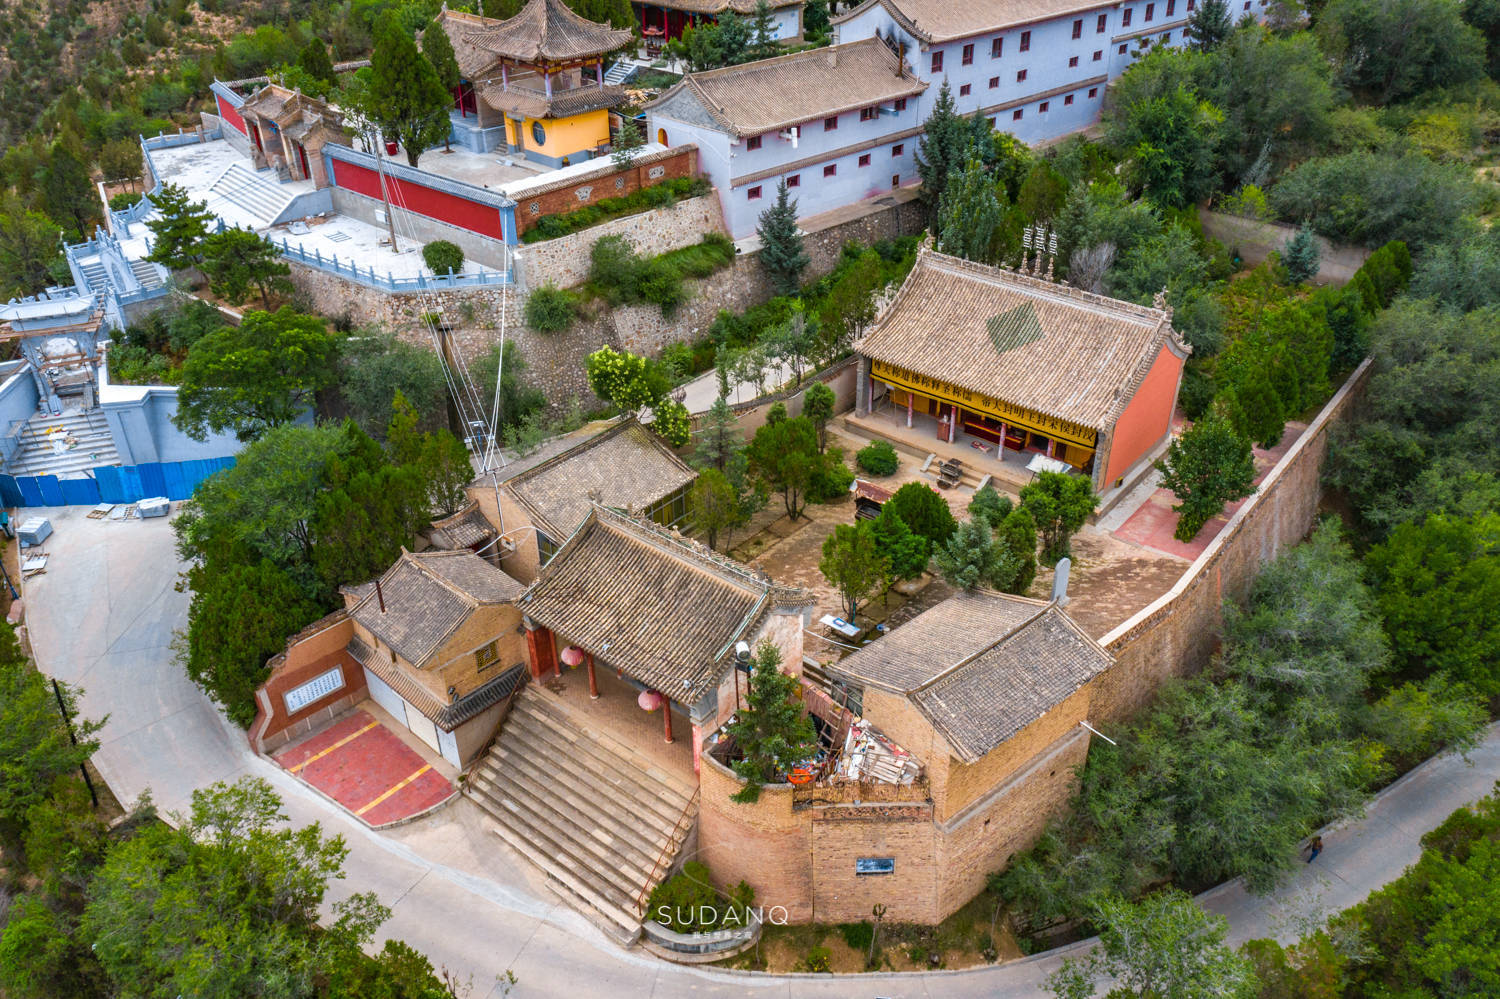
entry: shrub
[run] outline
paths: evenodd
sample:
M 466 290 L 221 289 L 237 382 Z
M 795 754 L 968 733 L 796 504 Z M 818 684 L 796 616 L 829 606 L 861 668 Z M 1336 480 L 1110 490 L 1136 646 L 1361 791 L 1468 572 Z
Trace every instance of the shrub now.
M 111 196 L 109 200 L 109 206 L 112 211 L 123 211 L 130 208 L 140 200 L 140 196 L 136 194 L 128 192 L 120 192 Z
M 804 970 L 813 973 L 828 973 L 831 969 L 831 952 L 829 948 L 822 946 L 815 946 L 810 948 L 802 963 Z
M 591 205 L 568 212 L 540 217 L 533 228 L 526 231 L 521 238 L 523 243 L 533 243 L 556 238 L 587 229 L 605 222 L 672 204 L 679 200 L 708 194 L 711 187 L 706 179 L 699 177 L 671 179 L 617 198 L 605 198 Z
M 871 443 L 857 452 L 856 459 L 859 467 L 870 474 L 883 477 L 894 474 L 899 466 L 899 459 L 895 450 L 890 443 L 880 440 Z
M 837 447 L 829 449 L 823 457 L 823 462 L 811 475 L 807 491 L 807 497 L 811 502 L 822 503 L 836 502 L 847 495 L 854 478 L 854 474 L 843 461 L 843 451 Z
M 680 933 L 694 933 L 709 932 L 722 926 L 730 928 L 747 925 L 749 917 L 747 907 L 753 903 L 754 892 L 743 880 L 728 897 L 712 886 L 710 870 L 700 861 L 687 861 L 680 872 L 657 886 L 650 895 L 647 907 L 647 917 Z
M 424 245 L 422 252 L 423 259 L 428 268 L 438 275 L 445 275 L 450 272 L 457 273 L 462 270 L 465 258 L 462 250 L 455 244 L 448 241 L 440 240 Z
M 524 319 L 527 326 L 540 333 L 560 333 L 567 329 L 576 317 L 580 297 L 572 291 L 557 288 L 554 284 L 548 283 L 534 291 L 528 299 L 524 309 Z
M 873 942 L 874 936 L 874 930 L 872 924 L 866 920 L 862 922 L 838 924 L 837 928 L 846 943 L 851 949 L 861 952 L 867 951 Z

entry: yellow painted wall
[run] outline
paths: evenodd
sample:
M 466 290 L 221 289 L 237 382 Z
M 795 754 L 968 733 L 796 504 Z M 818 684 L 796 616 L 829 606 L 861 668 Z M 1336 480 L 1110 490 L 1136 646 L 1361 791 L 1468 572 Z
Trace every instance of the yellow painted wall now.
M 551 157 L 558 158 L 594 148 L 610 139 L 608 111 L 601 109 L 561 119 L 542 119 L 541 123 L 545 132 L 546 142 L 540 146 L 536 145 L 533 128 L 536 119 L 528 118 L 522 124 L 525 148 Z

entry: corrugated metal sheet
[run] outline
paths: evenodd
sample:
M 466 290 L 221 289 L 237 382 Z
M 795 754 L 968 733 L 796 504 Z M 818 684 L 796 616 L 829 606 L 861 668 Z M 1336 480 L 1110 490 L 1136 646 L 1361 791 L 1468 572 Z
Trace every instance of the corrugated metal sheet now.
M 102 502 L 119 504 L 134 503 L 144 498 L 165 496 L 173 500 L 189 499 L 200 482 L 214 473 L 235 463 L 234 457 L 167 463 L 151 463 L 127 466 L 102 466 L 91 470 L 91 477 L 60 480 L 55 476 L 0 476 L 0 502 L 15 507 L 42 506 L 95 505 Z

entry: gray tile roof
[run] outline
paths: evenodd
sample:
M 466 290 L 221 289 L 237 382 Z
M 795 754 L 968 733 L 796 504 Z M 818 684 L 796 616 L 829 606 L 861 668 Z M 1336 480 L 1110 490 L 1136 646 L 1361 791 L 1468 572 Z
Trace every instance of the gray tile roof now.
M 735 642 L 752 635 L 758 623 L 774 606 L 802 606 L 811 601 L 802 590 L 780 587 L 762 573 L 657 527 L 596 506 L 583 524 L 548 563 L 519 605 L 523 613 L 567 641 L 578 643 L 611 666 L 682 703 L 692 703 L 722 675 Z
M 957 759 L 974 763 L 1052 709 L 1109 666 L 1114 660 L 1056 605 L 1000 594 L 977 592 L 948 600 L 832 667 L 829 672 L 904 693 L 946 741 Z
M 690 95 L 722 130 L 734 135 L 756 135 L 922 93 L 929 84 L 910 74 L 883 40 L 869 39 L 806 51 L 689 75 L 664 93 L 651 107 L 662 110 L 680 103 L 680 95 Z
M 1171 311 L 1140 306 L 946 255 L 925 246 L 900 290 L 855 346 L 856 353 L 971 393 L 1023 407 L 1085 429 L 1110 431 L 1164 346 L 1184 357 L 1190 352 L 1171 327 Z
M 522 63 L 563 62 L 606 54 L 628 44 L 633 37 L 631 29 L 616 29 L 606 24 L 591 21 L 574 12 L 561 0 L 530 0 L 517 15 L 504 21 L 492 22 L 468 33 L 469 43 L 496 56 Z
M 380 579 L 379 589 L 370 586 L 349 611 L 352 617 L 414 666 L 421 668 L 466 618 L 479 606 L 513 602 L 525 589 L 518 582 L 470 551 L 433 551 L 403 554 Z
M 641 511 L 693 481 L 697 473 L 633 417 L 622 420 L 614 426 L 510 477 L 504 484 L 532 517 L 533 523 L 559 543 L 589 516 L 593 496 L 604 506 Z
M 429 535 L 429 539 L 435 548 L 447 550 L 457 550 L 472 549 L 494 539 L 499 534 L 479 510 L 477 501 L 472 500 L 457 512 L 445 518 L 433 521 Z

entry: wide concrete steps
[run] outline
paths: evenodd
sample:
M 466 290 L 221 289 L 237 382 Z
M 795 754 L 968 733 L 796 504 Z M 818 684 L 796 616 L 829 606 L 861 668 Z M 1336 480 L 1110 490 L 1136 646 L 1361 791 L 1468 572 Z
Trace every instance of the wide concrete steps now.
M 668 871 L 697 819 L 696 789 L 681 777 L 656 766 L 631 746 L 591 727 L 585 714 L 573 712 L 549 693 L 528 686 L 518 697 L 492 749 L 468 780 L 466 790 L 497 823 L 496 832 L 516 851 L 543 871 L 568 901 L 620 943 L 629 944 L 639 935 L 643 900 Z
M 157 265 L 143 259 L 129 260 L 130 269 L 143 288 L 153 288 L 163 286 L 165 282 L 160 269 Z
M 67 475 L 82 472 L 98 466 L 120 464 L 120 458 L 105 420 L 94 411 L 53 417 L 37 415 L 31 418 L 19 434 L 20 447 L 14 459 L 7 464 L 5 471 L 13 475 Z M 54 450 L 53 438 L 71 439 L 74 443 L 62 451 Z
M 244 165 L 236 163 L 231 165 L 208 189 L 209 208 L 222 217 L 256 228 L 269 227 L 296 197 L 297 192 L 289 190 Z
M 111 286 L 105 266 L 97 257 L 80 262 L 84 280 L 90 292 L 97 293 L 108 290 Z

